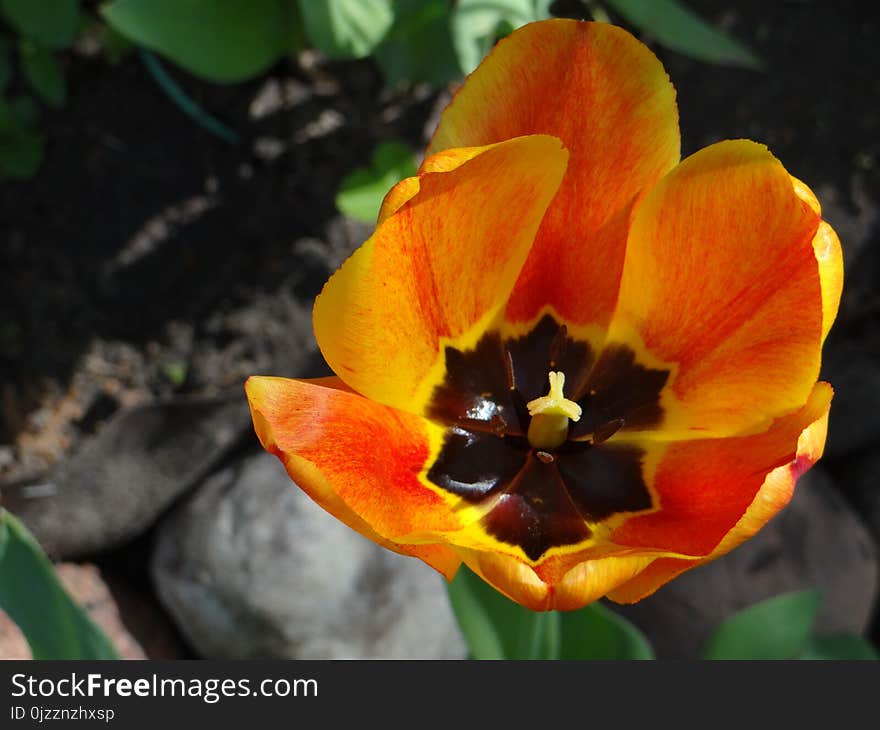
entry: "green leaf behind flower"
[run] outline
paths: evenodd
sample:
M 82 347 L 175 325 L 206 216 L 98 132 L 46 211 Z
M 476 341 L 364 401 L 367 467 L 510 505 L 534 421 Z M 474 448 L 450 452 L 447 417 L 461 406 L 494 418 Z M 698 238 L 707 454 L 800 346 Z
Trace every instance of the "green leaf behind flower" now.
M 377 47 L 391 27 L 394 20 L 393 4 L 388 0 L 303 0 L 299 0 L 299 9 L 304 22 L 307 36 L 313 44 L 331 59 L 352 59 L 366 57 Z
M 76 37 L 80 24 L 79 0 L 0 0 L 0 14 L 23 36 L 40 42 L 53 49 L 61 49 L 70 46 Z
M 783 660 L 796 658 L 807 648 L 821 601 L 820 591 L 809 590 L 780 595 L 749 606 L 730 617 L 719 626 L 710 638 L 704 652 L 706 659 Z
M 589 605 L 578 611 L 561 613 L 563 641 L 561 645 L 561 659 L 635 659 L 648 660 L 654 658 L 654 652 L 649 642 L 640 630 L 624 618 L 605 606 L 597 602 Z
M 114 0 L 102 7 L 102 15 L 115 30 L 136 43 L 165 56 L 192 73 L 215 82 L 235 82 L 249 78 L 264 70 L 290 49 L 295 15 L 282 0 Z
M 30 645 L 34 659 L 119 659 L 118 654 L 109 640 L 92 622 L 82 608 L 71 599 L 59 581 L 53 566 L 26 528 L 10 513 L 0 509 L 0 606 L 19 627 Z
M 344 178 L 336 198 L 336 205 L 341 212 L 350 217 L 369 223 L 375 223 L 384 196 L 393 185 L 403 178 L 415 175 L 417 170 L 417 164 L 411 149 L 403 142 L 391 140 L 379 144 L 373 153 L 371 167 L 355 169 Z
M 665 47 L 702 61 L 725 65 L 739 66 L 756 70 L 763 69 L 763 62 L 759 56 L 744 44 L 714 27 L 676 0 L 604 0 L 608 5 L 630 24 L 650 35 Z
M 532 0 L 458 0 L 452 14 L 452 27 L 453 41 L 461 69 L 466 74 L 471 73 L 490 50 L 498 38 L 529 22 L 549 17 L 549 3 Z
M 798 658 L 804 660 L 880 660 L 880 653 L 870 642 L 859 636 L 846 634 L 832 636 L 814 637 L 810 640 Z
M 374 53 L 374 57 L 382 70 L 387 84 L 392 87 L 406 83 L 423 82 L 438 85 L 446 84 L 462 76 L 453 43 L 450 13 L 446 0 L 399 0 L 395 5 L 395 20 L 392 28 Z
M 463 565 L 447 588 L 452 607 L 473 659 L 652 659 L 653 651 L 641 632 L 626 620 L 598 603 L 573 612 L 534 612 L 508 599 Z
M 64 75 L 57 59 L 47 46 L 28 39 L 23 39 L 20 48 L 20 54 L 23 72 L 34 91 L 48 105 L 56 108 L 62 106 L 66 99 L 66 85 Z

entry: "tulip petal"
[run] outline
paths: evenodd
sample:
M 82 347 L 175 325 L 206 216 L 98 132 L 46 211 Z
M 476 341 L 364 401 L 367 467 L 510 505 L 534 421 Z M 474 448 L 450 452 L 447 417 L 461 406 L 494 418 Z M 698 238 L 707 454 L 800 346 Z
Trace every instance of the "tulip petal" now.
M 445 150 L 425 158 L 420 168 L 420 174 L 436 172 L 450 172 L 485 151 L 486 147 L 471 147 Z M 377 226 L 382 223 L 419 192 L 420 188 L 420 176 L 414 176 L 402 180 L 393 186 L 383 200 L 377 220 Z
M 417 193 L 413 182 L 405 182 L 386 204 L 385 218 L 372 237 L 356 251 L 330 279 L 314 305 L 315 336 L 328 364 L 348 385 L 374 401 L 418 413 L 430 394 L 434 380 L 442 373 L 444 343 L 456 338 L 475 339 L 501 312 L 532 244 L 537 227 L 562 178 L 568 156 L 557 138 L 539 135 L 505 141 L 479 151 L 465 151 L 449 164 L 458 165 L 449 171 L 427 172 L 419 176 Z
M 843 261 L 841 244 L 833 228 L 823 220 L 819 225 L 812 242 L 819 269 L 822 292 L 823 319 L 822 328 L 823 342 L 836 317 L 843 286 Z M 812 208 L 817 215 L 821 215 L 821 206 L 815 195 L 809 187 L 799 179 L 792 177 L 793 186 L 797 195 Z
M 841 244 L 836 233 L 830 225 L 824 220 L 820 223 L 812 242 L 819 269 L 822 293 L 822 340 L 824 341 L 836 317 L 843 287 L 843 261 Z
M 812 244 L 820 222 L 817 213 L 793 191 L 791 180 L 782 166 L 761 144 L 742 140 L 717 143 L 689 157 L 640 201 L 632 220 L 617 312 L 608 338 L 624 340 L 674 370 L 662 402 L 665 416 L 659 438 L 691 438 L 698 433 L 722 435 L 764 430 L 775 417 L 797 409 L 805 402 L 819 374 L 823 319 L 831 321 L 831 313 L 823 315 L 823 285 Z
M 591 325 L 604 329 L 610 319 L 617 295 L 631 203 L 637 194 L 652 185 L 679 161 L 680 141 L 674 90 L 659 60 L 630 34 L 614 25 L 558 19 L 524 26 L 500 41 L 457 93 L 443 115 L 429 147 L 430 154 L 447 148 L 483 145 L 526 134 L 551 134 L 562 139 L 571 156 L 564 181 L 540 228 L 538 237 L 506 311 L 509 322 L 532 322 L 548 304 L 570 325 Z
M 458 548 L 463 561 L 476 573 L 510 599 L 535 611 L 558 610 L 575 610 L 600 598 L 621 584 L 625 584 L 652 562 L 653 556 L 617 556 L 594 558 L 575 563 L 567 572 L 561 574 L 552 560 L 533 568 L 512 557 L 503 554 Z
M 608 594 L 608 598 L 620 603 L 634 603 L 652 594 L 665 584 L 685 571 L 712 561 L 730 551 L 752 537 L 770 521 L 791 500 L 797 478 L 814 464 L 823 454 L 828 422 L 828 410 L 804 430 L 798 440 L 797 457 L 791 463 L 778 467 L 770 472 L 746 512 L 733 528 L 707 557 L 697 560 L 670 558 L 659 558 L 640 574 Z
M 805 406 L 796 412 L 776 420 L 766 432 L 755 435 L 665 443 L 655 441 L 642 444 L 647 453 L 644 467 L 659 504 L 656 511 L 631 517 L 611 531 L 610 542 L 635 549 L 700 557 L 711 555 L 723 543 L 728 550 L 754 532 L 787 503 L 794 480 L 821 452 L 820 439 L 824 438 L 824 424 L 832 396 L 832 388 L 826 383 L 817 383 Z M 790 485 L 776 473 L 779 469 L 789 470 Z M 763 488 L 768 490 L 756 501 Z
M 350 391 L 337 378 L 326 378 L 312 382 L 271 377 L 250 377 L 246 389 L 257 434 L 264 448 L 281 460 L 292 479 L 320 505 L 343 522 L 375 542 L 398 552 L 418 557 L 451 579 L 461 561 L 446 545 L 401 544 L 393 536 L 428 530 L 453 530 L 459 527 L 458 521 L 441 498 L 421 483 L 417 477 L 430 455 L 429 439 L 424 421 L 418 417 L 374 403 Z

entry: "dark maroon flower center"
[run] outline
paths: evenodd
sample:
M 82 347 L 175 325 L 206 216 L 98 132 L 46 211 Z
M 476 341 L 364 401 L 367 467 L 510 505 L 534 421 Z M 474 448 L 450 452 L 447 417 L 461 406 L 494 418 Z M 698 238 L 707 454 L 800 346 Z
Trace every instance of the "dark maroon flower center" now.
M 670 371 L 647 368 L 637 362 L 634 351 L 624 345 L 606 346 L 597 358 L 589 344 L 570 337 L 565 327 L 546 314 L 528 334 L 504 340 L 498 332 L 486 333 L 471 351 L 446 347 L 446 378 L 434 391 L 427 415 L 448 427 L 443 446 L 427 476 L 432 483 L 474 504 L 493 502 L 493 507 L 481 520 L 486 531 L 500 541 L 519 546 L 530 559 L 537 560 L 550 548 L 582 542 L 592 535 L 587 523 L 601 521 L 614 514 L 649 509 L 653 504 L 642 473 L 643 451 L 631 443 L 613 439 L 616 432 L 654 427 L 662 421 L 660 395 Z M 566 397 L 582 407 L 581 419 L 570 424 L 567 440 L 555 449 L 535 449 L 527 437 L 530 418 L 526 403 L 547 393 L 548 372 L 564 372 Z

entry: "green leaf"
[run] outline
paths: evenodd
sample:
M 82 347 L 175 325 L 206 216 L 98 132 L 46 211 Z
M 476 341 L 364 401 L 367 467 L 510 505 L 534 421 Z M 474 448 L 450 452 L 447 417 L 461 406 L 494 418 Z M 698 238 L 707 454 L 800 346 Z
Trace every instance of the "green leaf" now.
M 0 94 L 8 87 L 11 80 L 13 71 L 12 50 L 11 46 L 5 36 L 0 35 Z
M 382 43 L 374 52 L 374 57 L 382 70 L 388 85 L 393 87 L 405 83 L 424 82 L 436 85 L 443 85 L 462 76 L 452 39 L 451 18 L 446 0 L 402 0 L 395 4 L 395 24 Z
M 880 660 L 880 653 L 872 644 L 862 637 L 855 635 L 843 634 L 824 637 L 813 637 L 798 658 L 805 660 Z
M 23 95 L 14 98 L 8 102 L 8 105 L 0 115 L 3 116 L 8 113 L 14 121 L 13 124 L 19 130 L 35 127 L 40 122 L 40 108 L 33 98 L 28 95 Z
M 618 659 L 646 660 L 655 658 L 652 647 L 640 630 L 624 618 L 600 603 L 593 603 L 580 610 L 562 613 L 562 644 L 561 659 Z
M 648 34 L 666 47 L 696 59 L 723 65 L 730 65 L 760 70 L 764 67 L 761 58 L 745 45 L 712 26 L 676 0 L 606 0 L 608 5 L 623 17 L 627 22 Z
M 32 178 L 38 171 L 42 163 L 45 150 L 45 140 L 42 134 L 31 131 L 24 131 L 14 136 L 0 136 L 0 179 L 25 180 Z
M 821 602 L 820 591 L 810 590 L 780 595 L 745 608 L 723 622 L 709 639 L 703 656 L 708 659 L 746 659 L 750 660 L 767 659 L 794 659 L 806 648 Z
M 508 599 L 462 564 L 448 588 L 452 608 L 469 649 L 470 658 L 480 660 L 507 659 L 558 658 L 550 655 L 555 642 L 558 651 L 559 640 L 558 627 L 554 628 L 552 624 L 559 621 L 555 614 L 544 614 L 533 612 Z M 537 641 L 532 641 L 537 633 Z
M 509 600 L 463 565 L 448 588 L 452 607 L 473 659 L 653 659 L 653 651 L 642 633 L 625 619 L 598 603 L 573 612 L 534 612 Z
M 0 0 L 0 12 L 21 35 L 40 42 L 54 49 L 67 48 L 75 39 L 80 26 L 80 14 L 78 0 Z
M 25 76 L 33 89 L 41 99 L 49 105 L 56 108 L 62 106 L 66 99 L 66 84 L 62 69 L 53 53 L 44 45 L 24 38 L 20 45 L 20 52 L 22 68 Z
M 5 520 L 0 519 L 0 563 L 1 565 L 9 539 L 9 531 Z
M 117 31 L 135 42 L 167 57 L 195 75 L 217 82 L 237 82 L 254 76 L 267 68 L 286 52 L 290 41 L 289 16 L 282 4 L 285 0 L 114 0 L 101 8 L 102 15 Z
M 463 564 L 448 586 L 448 594 L 452 608 L 469 650 L 469 655 L 472 659 L 483 660 L 501 660 L 508 657 L 500 631 L 504 631 L 504 626 L 498 626 L 498 622 L 505 619 L 515 626 L 518 619 L 517 613 L 513 607 L 502 607 L 502 611 L 491 611 L 495 601 L 485 593 L 478 583 L 483 582 Z
M 102 22 L 100 30 L 102 52 L 111 65 L 116 65 L 120 62 L 134 50 L 136 46 L 129 38 L 122 34 L 110 25 Z
M 291 0 L 283 0 L 282 7 L 285 16 L 286 40 L 286 52 L 293 57 L 307 45 L 307 40 L 305 34 L 304 23 L 300 12 L 298 3 Z
M 22 524 L 10 513 L 0 510 L 0 520 L 5 526 L 7 534 L 6 546 L 0 559 L 0 606 L 19 627 L 30 645 L 34 659 L 118 659 L 118 654 L 108 639 L 92 622 L 82 608 L 73 602 L 59 581 L 54 568 L 37 543 Z
M 493 46 L 498 36 L 517 28 L 526 23 L 548 16 L 549 5 L 531 0 L 458 0 L 452 15 L 452 32 L 454 45 L 460 66 L 464 73 L 472 72 Z
M 395 140 L 380 143 L 374 151 L 370 168 L 355 169 L 344 178 L 336 198 L 337 207 L 344 215 L 369 223 L 374 223 L 385 195 L 393 185 L 403 178 L 415 175 L 417 170 L 416 161 L 411 150 L 405 143 Z
M 0 56 L 0 94 L 6 90 L 12 77 L 12 65 L 8 58 Z
M 300 12 L 304 22 L 307 36 L 316 47 L 331 59 L 353 59 L 366 57 L 377 47 L 394 22 L 394 10 L 390 0 L 324 0 L 320 2 L 313 0 L 298 0 Z

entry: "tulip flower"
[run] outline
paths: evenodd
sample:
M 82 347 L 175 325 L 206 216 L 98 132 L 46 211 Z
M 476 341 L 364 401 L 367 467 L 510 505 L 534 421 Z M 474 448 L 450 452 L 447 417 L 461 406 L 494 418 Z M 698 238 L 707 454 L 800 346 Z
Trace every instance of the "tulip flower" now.
M 374 234 L 330 278 L 314 305 L 314 328 L 319 347 L 337 377 L 309 380 L 251 376 L 246 386 L 257 434 L 266 449 L 280 458 L 292 479 L 328 512 L 383 547 L 421 559 L 450 579 L 462 561 L 506 596 L 534 610 L 575 609 L 606 595 L 617 602 L 636 602 L 685 570 L 709 562 L 751 537 L 789 501 L 797 478 L 822 455 L 832 390 L 819 377 L 822 344 L 836 314 L 842 283 L 841 246 L 813 194 L 762 145 L 748 140 L 720 141 L 682 160 L 674 88 L 657 58 L 630 34 L 612 25 L 557 19 L 526 25 L 501 41 L 458 91 L 440 121 L 417 176 L 399 182 L 385 197 Z

